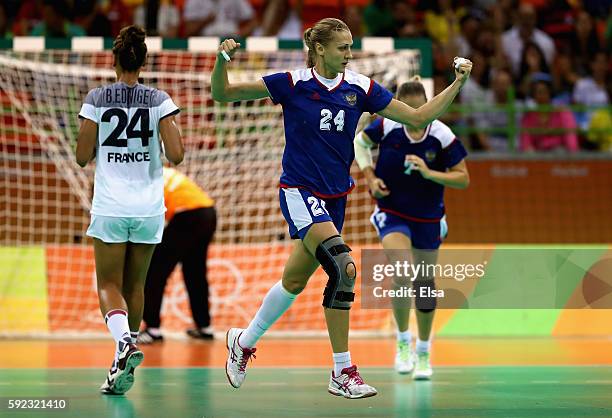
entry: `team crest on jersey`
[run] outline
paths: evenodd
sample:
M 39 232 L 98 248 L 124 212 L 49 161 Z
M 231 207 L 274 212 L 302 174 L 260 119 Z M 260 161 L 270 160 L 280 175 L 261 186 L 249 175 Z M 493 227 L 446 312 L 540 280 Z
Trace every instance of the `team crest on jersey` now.
M 355 93 L 351 93 L 344 96 L 345 99 L 349 105 L 353 106 L 356 104 L 357 100 L 357 96 Z
M 426 161 L 431 163 L 432 162 L 435 160 L 436 156 L 437 155 L 435 150 L 427 150 L 425 153 L 425 157 Z

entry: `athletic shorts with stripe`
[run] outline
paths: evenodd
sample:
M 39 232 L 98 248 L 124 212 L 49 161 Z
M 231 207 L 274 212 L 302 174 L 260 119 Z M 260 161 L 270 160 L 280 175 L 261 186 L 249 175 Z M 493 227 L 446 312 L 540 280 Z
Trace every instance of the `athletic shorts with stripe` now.
M 370 217 L 370 221 L 375 228 L 381 240 L 388 234 L 394 232 L 400 232 L 411 238 L 413 248 L 428 250 L 433 250 L 438 249 L 448 233 L 448 228 L 445 215 L 439 220 L 428 222 L 412 220 L 390 213 L 381 211 L 377 206 L 374 212 Z
M 297 188 L 279 188 L 279 194 L 281 211 L 288 225 L 291 239 L 299 239 L 303 240 L 311 226 L 315 223 L 325 222 L 332 221 L 340 234 L 343 226 L 347 200 L 346 196 L 335 198 L 321 198 L 316 196 L 308 190 Z

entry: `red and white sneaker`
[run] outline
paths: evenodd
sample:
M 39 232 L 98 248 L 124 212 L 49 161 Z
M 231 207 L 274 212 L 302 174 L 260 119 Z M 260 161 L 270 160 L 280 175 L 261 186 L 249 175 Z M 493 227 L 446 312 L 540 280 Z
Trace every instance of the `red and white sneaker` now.
M 245 380 L 246 374 L 246 369 L 248 361 L 251 357 L 255 358 L 256 348 L 244 348 L 240 346 L 238 341 L 240 336 L 244 330 L 239 328 L 230 328 L 226 335 L 226 345 L 228 349 L 228 358 L 226 362 L 226 373 L 229 383 L 235 388 L 239 388 Z
M 350 366 L 352 367 L 342 369 L 340 376 L 336 377 L 332 371 L 328 388 L 328 392 L 337 396 L 342 396 L 349 399 L 365 398 L 377 395 L 377 390 L 369 385 L 365 384 L 358 371 L 356 365 Z
M 100 388 L 100 391 L 105 394 L 122 394 L 128 391 L 134 384 L 134 369 L 141 364 L 144 358 L 144 354 L 139 350 L 137 346 L 131 343 L 119 343 L 122 344 L 120 355 L 119 353 L 117 364 L 114 362 L 109 372 L 105 381 Z

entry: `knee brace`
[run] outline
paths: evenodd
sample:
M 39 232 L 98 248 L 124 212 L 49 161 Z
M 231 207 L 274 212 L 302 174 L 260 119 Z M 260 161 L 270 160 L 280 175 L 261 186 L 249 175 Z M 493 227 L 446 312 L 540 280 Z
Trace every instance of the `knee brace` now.
M 415 289 L 415 305 L 417 310 L 424 313 L 428 313 L 434 311 L 437 305 L 437 298 L 433 296 L 432 291 L 436 289 L 435 284 L 433 280 L 415 280 L 413 284 L 413 289 Z
M 356 272 L 356 267 L 353 259 L 350 254 L 351 249 L 345 244 L 341 236 L 337 235 L 324 240 L 317 248 L 315 256 L 327 274 L 329 278 L 324 291 L 323 306 L 327 308 L 347 310 L 351 307 L 355 295 L 353 292 L 355 284 Z M 346 270 L 352 266 L 355 273 L 350 277 Z

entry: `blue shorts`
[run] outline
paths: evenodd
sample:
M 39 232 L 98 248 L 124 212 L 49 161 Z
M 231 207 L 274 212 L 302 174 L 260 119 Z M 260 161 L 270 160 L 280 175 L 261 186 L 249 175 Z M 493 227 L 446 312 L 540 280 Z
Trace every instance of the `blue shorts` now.
M 394 214 L 381 211 L 377 206 L 374 212 L 369 219 L 374 226 L 381 240 L 386 235 L 393 232 L 399 232 L 404 234 L 410 238 L 414 248 L 426 250 L 433 250 L 439 248 L 443 240 L 448 235 L 448 228 L 445 215 L 439 222 L 419 222 L 406 219 Z
M 307 190 L 295 188 L 279 188 L 280 205 L 283 216 L 288 224 L 290 237 L 293 239 L 299 238 L 303 240 L 311 226 L 316 223 L 332 221 L 340 234 L 343 227 L 347 197 L 345 196 L 338 198 L 319 198 Z

